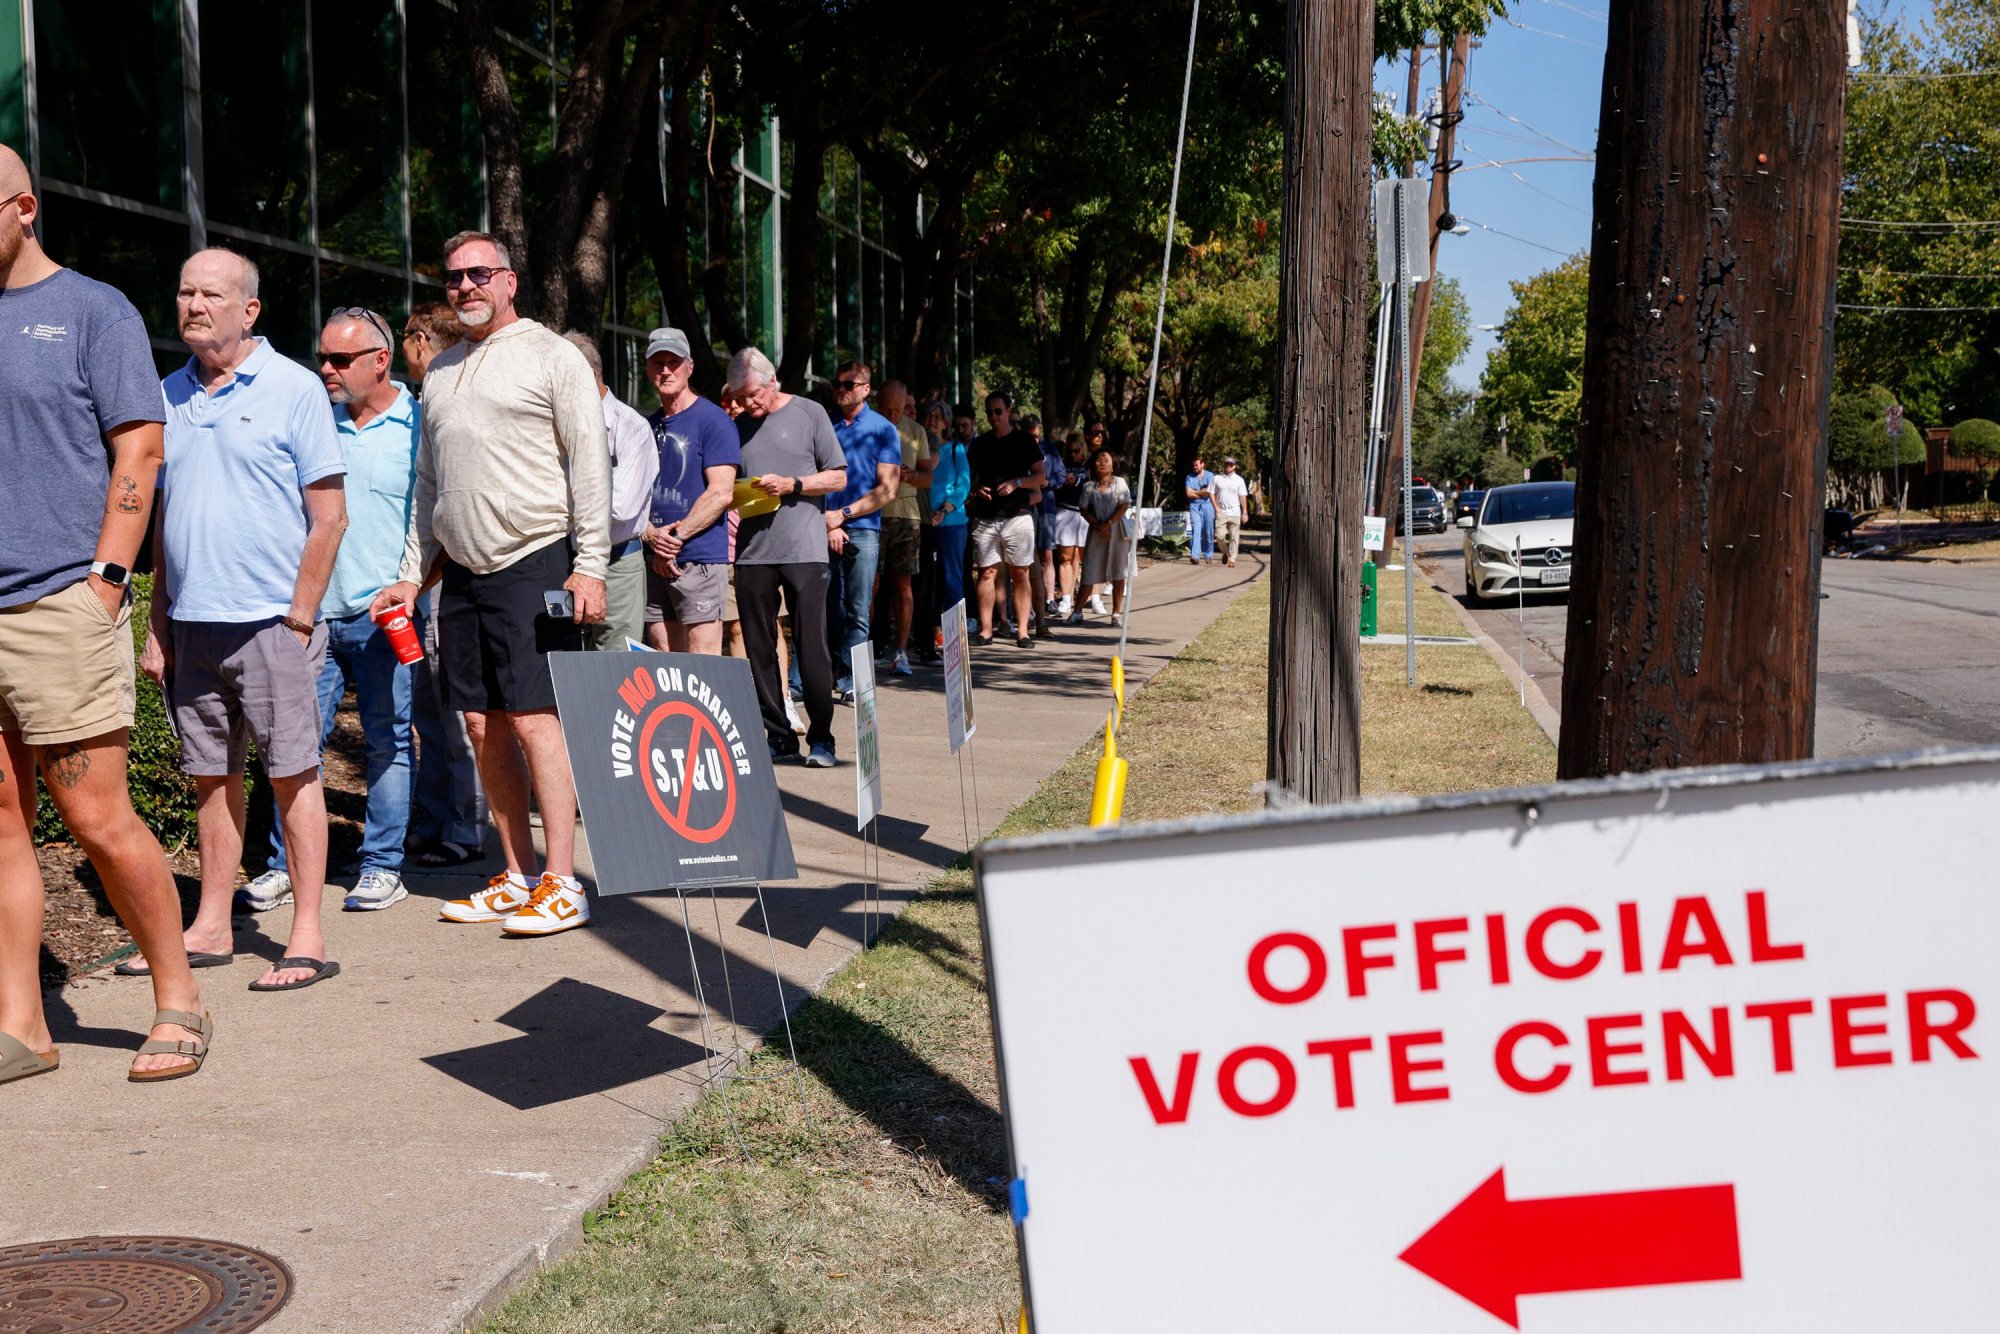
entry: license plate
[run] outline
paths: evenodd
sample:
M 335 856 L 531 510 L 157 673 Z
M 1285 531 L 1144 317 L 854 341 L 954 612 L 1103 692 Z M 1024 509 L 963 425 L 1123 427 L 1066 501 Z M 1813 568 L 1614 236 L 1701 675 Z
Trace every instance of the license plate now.
M 1539 581 L 1543 586 L 1558 585 L 1568 585 L 1571 581 L 1571 570 L 1567 567 L 1556 569 L 1545 569 L 1540 572 Z

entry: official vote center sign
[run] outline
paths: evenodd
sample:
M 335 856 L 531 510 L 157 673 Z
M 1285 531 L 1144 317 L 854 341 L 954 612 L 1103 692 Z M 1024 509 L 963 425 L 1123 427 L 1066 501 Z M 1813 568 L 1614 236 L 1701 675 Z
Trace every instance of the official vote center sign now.
M 577 652 L 550 655 L 564 733 L 600 893 L 619 894 L 705 884 L 795 879 L 797 873 L 749 666 L 741 659 L 696 654 Z
M 1575 1334 L 1752 1331 L 1756 1334 L 1968 1334 L 2000 1328 L 2000 1091 L 1990 1007 L 2000 942 L 2000 750 L 1749 770 L 1699 770 L 1523 791 L 1050 836 L 985 846 L 976 864 L 1027 1293 L 1037 1334 L 1227 1330 Z

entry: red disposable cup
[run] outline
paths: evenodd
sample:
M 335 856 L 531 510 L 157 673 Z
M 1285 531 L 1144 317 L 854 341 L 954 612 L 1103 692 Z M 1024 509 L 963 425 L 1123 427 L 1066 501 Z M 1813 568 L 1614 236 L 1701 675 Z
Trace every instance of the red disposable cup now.
M 423 649 L 407 607 L 398 604 L 388 607 L 373 615 L 372 619 L 382 627 L 400 663 L 407 665 L 416 663 L 424 657 Z

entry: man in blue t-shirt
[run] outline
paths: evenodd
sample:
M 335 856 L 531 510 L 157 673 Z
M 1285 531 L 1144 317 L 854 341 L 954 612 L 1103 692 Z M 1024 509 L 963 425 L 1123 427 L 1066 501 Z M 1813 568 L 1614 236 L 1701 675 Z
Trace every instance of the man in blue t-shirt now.
M 657 328 L 649 335 L 646 370 L 663 406 L 649 418 L 660 456 L 646 537 L 649 564 L 646 635 L 651 646 L 666 651 L 721 654 L 731 555 L 726 516 L 732 504 L 741 457 L 738 428 L 722 408 L 696 394 L 691 387 L 693 364 L 686 334 L 675 328 Z
M 1192 461 L 1192 470 L 1184 479 L 1184 490 L 1187 501 L 1190 529 L 1190 563 L 1198 564 L 1214 558 L 1215 512 L 1213 505 L 1213 489 L 1214 475 L 1207 470 L 1203 459 L 1197 455 Z
M 0 478 L 5 478 L 8 523 L 0 524 L 0 865 L 11 869 L 0 877 L 0 1084 L 56 1070 L 60 1061 L 44 1016 L 39 968 L 45 896 L 32 843 L 37 767 L 57 812 L 88 856 L 123 923 L 152 964 L 156 1022 L 128 1077 L 143 1082 L 191 1075 L 200 1068 L 208 1047 L 205 1011 L 183 947 L 178 893 L 161 848 L 132 805 L 125 776 L 136 702 L 129 601 L 130 571 L 147 528 L 162 451 L 162 407 L 146 330 L 134 306 L 117 290 L 57 265 L 40 247 L 34 231 L 40 204 L 20 156 L 0 144 Z
M 287 852 L 287 883 L 247 887 L 237 898 L 256 913 L 295 902 L 286 949 L 251 989 L 273 991 L 306 988 L 339 972 L 328 956 L 320 916 L 329 833 L 322 780 L 319 684 L 330 634 L 321 611 L 347 520 L 344 492 L 346 466 L 326 389 L 317 375 L 281 356 L 252 329 L 261 309 L 256 265 L 234 251 L 200 250 L 183 265 L 176 300 L 181 337 L 193 356 L 162 382 L 167 418 L 151 622 L 142 666 L 163 685 L 201 812 L 201 899 L 184 937 L 190 951 L 227 956 L 233 949 L 231 898 L 242 850 L 241 792 L 249 742 L 254 739 L 271 784 Z
M 825 515 L 829 556 L 828 635 L 836 672 L 835 695 L 846 699 L 853 691 L 852 652 L 871 643 L 871 612 L 876 572 L 880 557 L 881 511 L 899 490 L 902 462 L 902 441 L 893 423 L 866 404 L 872 388 L 872 372 L 865 362 L 847 361 L 836 370 L 834 428 L 847 462 L 844 488 L 827 498 Z

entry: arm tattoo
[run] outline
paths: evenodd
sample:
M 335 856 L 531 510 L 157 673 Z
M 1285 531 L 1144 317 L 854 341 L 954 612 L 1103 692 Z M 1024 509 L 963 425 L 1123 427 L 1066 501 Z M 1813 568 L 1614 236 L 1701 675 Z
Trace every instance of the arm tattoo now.
M 45 753 L 43 760 L 44 771 L 48 778 L 66 790 L 72 790 L 82 782 L 90 766 L 90 755 L 79 742 L 55 746 Z
M 137 514 L 143 511 L 144 505 L 135 481 L 128 475 L 120 475 L 115 478 L 109 506 L 115 512 L 123 514 Z

